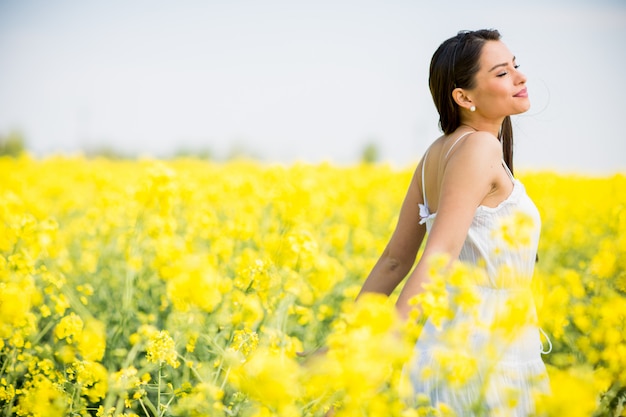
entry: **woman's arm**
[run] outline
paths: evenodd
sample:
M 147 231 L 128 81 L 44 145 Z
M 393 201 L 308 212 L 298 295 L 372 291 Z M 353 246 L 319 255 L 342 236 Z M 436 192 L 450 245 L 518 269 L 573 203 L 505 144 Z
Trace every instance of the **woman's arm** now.
M 493 135 L 483 132 L 478 132 L 468 137 L 457 146 L 446 163 L 441 183 L 436 217 L 423 253 L 415 268 L 409 277 L 397 301 L 397 307 L 402 317 L 407 318 L 411 308 L 408 303 L 411 298 L 424 290 L 422 286 L 427 280 L 427 270 L 430 257 L 436 254 L 447 254 L 452 261 L 458 257 L 477 208 L 487 196 L 495 191 L 498 179 L 503 177 L 501 144 Z
M 390 240 L 365 282 L 359 294 L 369 292 L 382 293 L 389 296 L 409 272 L 415 261 L 416 256 L 425 234 L 426 230 L 425 226 L 419 224 L 419 209 L 418 205 L 423 203 L 421 188 L 421 167 L 422 161 L 418 166 L 413 176 L 399 214 L 398 222 Z

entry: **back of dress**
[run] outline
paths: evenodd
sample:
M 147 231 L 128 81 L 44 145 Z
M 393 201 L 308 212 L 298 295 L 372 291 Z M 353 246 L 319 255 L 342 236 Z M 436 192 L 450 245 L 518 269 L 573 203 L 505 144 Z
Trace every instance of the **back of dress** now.
M 478 206 L 458 259 L 483 273 L 467 277 L 473 281 L 463 283 L 463 291 L 471 291 L 476 302 L 472 309 L 456 308 L 452 317 L 436 325 L 428 318 L 415 347 L 415 354 L 410 374 L 415 392 L 428 395 L 433 405 L 444 403 L 454 409 L 458 415 L 474 415 L 473 410 L 484 408 L 491 412 L 502 412 L 510 416 L 527 416 L 534 410 L 533 396 L 536 391 L 545 392 L 549 391 L 545 367 L 541 359 L 542 348 L 534 303 L 530 287 L 533 274 L 540 231 L 540 219 L 538 210 L 526 193 L 522 183 L 515 179 L 503 160 L 503 166 L 513 183 L 513 189 L 510 195 L 496 207 Z M 422 187 L 424 203 L 420 208 L 421 221 L 430 230 L 436 218 L 436 213 L 430 213 L 426 199 L 423 163 L 422 168 Z M 460 289 L 448 284 L 448 294 L 459 294 Z M 450 149 L 465 136 L 461 135 Z

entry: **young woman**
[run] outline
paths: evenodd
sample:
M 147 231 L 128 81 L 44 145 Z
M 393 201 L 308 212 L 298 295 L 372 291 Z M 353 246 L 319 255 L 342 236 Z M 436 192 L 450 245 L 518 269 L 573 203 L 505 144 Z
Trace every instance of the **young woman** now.
M 462 283 L 471 286 L 477 301 L 469 311 L 460 307 L 441 324 L 427 320 L 415 347 L 415 358 L 408 368 L 415 393 L 428 395 L 433 405 L 445 403 L 460 415 L 492 415 L 500 412 L 508 416 L 526 416 L 534 411 L 534 393 L 546 393 L 549 389 L 545 367 L 541 358 L 543 351 L 530 287 L 536 256 L 540 225 L 539 213 L 512 171 L 513 142 L 510 116 L 528 111 L 530 105 L 525 77 L 518 69 L 515 57 L 501 40 L 497 30 L 464 31 L 442 43 L 432 57 L 429 82 L 443 135 L 432 143 L 418 165 L 401 209 L 397 226 L 386 248 L 365 282 L 361 292 L 391 293 L 410 272 L 397 302 L 399 313 L 407 319 L 412 306 L 408 301 L 424 291 L 423 285 L 429 281 L 429 262 L 439 253 L 472 265 L 483 272 L 484 280 Z M 496 238 L 498 228 L 515 215 L 527 227 L 523 243 L 507 245 Z M 451 340 L 449 334 L 465 325 L 464 340 Z M 412 271 L 417 254 L 428 231 L 423 253 Z M 508 320 L 505 330 L 496 325 Z M 454 372 L 466 373 L 462 378 Z

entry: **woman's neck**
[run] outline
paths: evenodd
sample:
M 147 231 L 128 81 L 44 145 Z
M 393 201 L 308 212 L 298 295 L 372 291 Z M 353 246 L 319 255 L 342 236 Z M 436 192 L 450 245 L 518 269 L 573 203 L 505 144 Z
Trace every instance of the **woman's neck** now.
M 500 131 L 502 124 L 503 120 L 495 121 L 476 118 L 468 118 L 461 121 L 460 125 L 468 127 L 477 131 L 484 131 L 492 133 L 494 136 L 499 137 Z

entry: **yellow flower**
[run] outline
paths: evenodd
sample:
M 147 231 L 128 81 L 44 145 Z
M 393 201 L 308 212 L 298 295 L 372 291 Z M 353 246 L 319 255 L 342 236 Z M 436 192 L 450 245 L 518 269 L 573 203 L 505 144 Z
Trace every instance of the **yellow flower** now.
M 197 332 L 193 331 L 188 334 L 187 344 L 186 342 L 185 350 L 190 353 L 195 351 L 196 345 L 198 338 L 199 334 Z
M 458 344 L 453 349 L 445 348 L 438 349 L 432 353 L 437 358 L 436 362 L 441 364 L 439 371 L 442 378 L 454 387 L 461 387 L 477 375 L 479 358 L 477 358 Z
M 437 328 L 441 328 L 444 322 L 450 319 L 454 316 L 454 311 L 455 307 L 452 302 L 448 289 L 447 284 L 449 257 L 444 255 L 436 255 L 429 258 L 428 281 L 423 284 L 424 291 L 413 297 L 410 304 L 419 306 L 424 316 L 429 317 L 429 319 Z
M 493 232 L 494 236 L 493 237 L 504 244 L 509 249 L 517 249 L 527 247 L 531 244 L 536 225 L 535 224 L 533 218 L 528 214 L 521 211 L 515 211 L 512 215 L 502 219 L 499 225 Z
M 13 384 L 7 382 L 6 378 L 0 378 L 0 400 L 6 403 L 10 403 L 16 395 L 16 391 Z
M 173 415 L 183 415 L 192 417 L 215 416 L 227 415 L 223 411 L 225 407 L 222 401 L 224 397 L 224 390 L 210 383 L 199 383 L 193 387 L 190 391 L 180 398 L 172 409 Z
M 294 359 L 266 347 L 260 347 L 252 354 L 248 360 L 238 368 L 232 371 L 230 379 L 240 390 L 259 402 L 276 410 L 283 410 L 292 406 L 301 393 L 300 374 L 300 368 Z
M 297 352 L 303 352 L 303 347 L 302 342 L 295 336 L 290 336 L 279 330 L 265 327 L 261 327 L 261 331 L 268 339 L 269 348 L 273 350 L 289 357 L 294 358 L 297 356 Z
M 341 319 L 336 322 L 331 333 L 327 339 L 329 349 L 327 354 L 319 358 L 315 358 L 309 367 L 313 383 L 308 386 L 314 396 L 340 395 L 343 403 L 341 411 L 345 415 L 370 406 L 375 409 L 381 400 L 378 396 L 385 384 L 393 383 L 400 385 L 401 377 L 399 370 L 408 360 L 410 355 L 410 347 L 400 335 L 400 321 L 394 305 L 385 297 L 379 294 L 363 294 L 356 303 L 347 303 L 342 313 Z M 388 397 L 382 401 L 393 402 Z M 380 395 L 386 396 L 384 389 Z
M 452 410 L 423 401 L 410 408 L 401 401 L 400 377 L 427 315 L 447 333 L 440 359 L 456 386 L 470 380 L 475 366 L 464 345 L 472 329 L 492 335 L 496 346 L 514 336 L 522 323 L 535 320 L 529 294 L 524 293 L 501 308 L 494 323 L 480 323 L 473 314 L 479 301 L 472 285 L 487 285 L 484 263 L 476 269 L 444 259 L 432 259 L 426 291 L 415 302 L 421 306 L 400 331 L 392 300 L 364 297 L 354 304 L 364 279 L 391 236 L 413 169 L 397 169 L 383 163 L 340 167 L 327 163 L 282 165 L 239 160 L 221 163 L 184 158 L 164 162 L 147 159 L 117 161 L 79 156 L 36 158 L 0 158 L 0 356 L 7 361 L 0 379 L 0 415 L 63 415 L 71 413 L 129 417 L 155 399 L 152 362 L 177 364 L 176 344 L 183 350 L 186 367 L 163 369 L 159 381 L 171 404 L 156 411 L 176 415 L 320 416 L 334 404 L 337 417 L 380 415 L 395 417 L 448 416 Z M 543 359 L 561 370 L 550 369 L 554 395 L 541 401 L 543 415 L 620 414 L 601 393 L 614 393 L 626 385 L 625 308 L 626 270 L 626 176 L 596 177 L 540 172 L 522 174 L 525 187 L 541 212 L 543 226 L 532 288 L 538 301 L 539 323 L 553 341 L 553 352 Z M 534 253 L 524 249 L 538 226 L 519 213 L 498 224 L 493 235 L 496 255 L 512 249 L 534 261 Z M 496 287 L 527 288 L 527 274 L 509 265 L 497 270 Z M 328 345 L 327 354 L 304 358 L 295 356 L 302 346 Z M 460 308 L 473 326 L 469 327 L 450 320 Z M 118 369 L 110 378 L 111 392 L 104 397 L 106 376 L 102 368 Z M 162 333 L 152 325 L 167 326 L 171 333 Z M 513 392 L 506 399 L 511 406 L 517 399 Z M 99 321 L 91 322 L 86 307 Z
M 81 388 L 81 393 L 89 398 L 90 401 L 97 402 L 105 397 L 108 389 L 108 373 L 105 367 L 101 364 L 97 362 L 87 361 L 80 361 L 74 363 L 72 366 L 75 379 Z
M 113 388 L 121 392 L 124 392 L 138 385 L 140 382 L 137 369 L 133 366 L 122 369 L 112 375 Z
M 196 307 L 208 312 L 213 312 L 221 302 L 224 294 L 230 292 L 231 284 L 223 278 L 207 264 L 202 262 L 197 257 L 190 257 L 184 261 L 184 266 L 179 275 L 168 280 L 167 287 L 168 298 L 173 304 L 176 309 L 185 312 L 191 308 Z
M 23 278 L 16 282 L 0 282 L 0 337 L 4 338 L 8 336 L 9 328 L 13 326 L 19 327 L 23 325 L 28 316 L 33 303 L 33 298 L 35 294 L 34 282 L 28 278 Z M 2 329 L 5 325 L 8 326 L 6 332 Z
M 306 269 L 311 267 L 317 261 L 318 249 L 318 244 L 313 233 L 305 227 L 301 226 L 291 231 L 286 237 L 286 250 L 284 255 L 286 263 L 296 269 Z
M 115 414 L 116 407 L 105 408 L 104 406 L 100 405 L 97 410 L 96 413 L 96 417 L 113 417 Z
M 495 314 L 495 318 L 491 326 L 491 330 L 494 334 L 507 340 L 517 335 L 523 327 L 532 324 L 536 324 L 536 318 L 532 293 L 529 288 L 524 290 L 519 289 L 506 299 L 506 302 L 499 306 Z
M 341 264 L 335 259 L 323 254 L 317 256 L 313 270 L 308 274 L 308 282 L 313 288 L 317 296 L 328 293 L 344 276 L 345 271 Z
M 233 349 L 241 352 L 247 358 L 258 346 L 259 338 L 257 333 L 247 329 L 242 330 L 235 330 L 232 345 Z
M 31 381 L 27 381 L 24 387 L 17 396 L 17 404 L 15 410 L 17 415 L 25 415 L 41 417 L 56 417 L 65 415 L 69 398 L 66 397 L 62 388 L 41 374 L 35 376 Z
M 166 330 L 162 330 L 152 335 L 149 340 L 146 351 L 147 351 L 147 360 L 150 362 L 160 364 L 166 363 L 175 368 L 177 368 L 180 364 L 174 341 Z
M 83 329 L 84 322 L 79 316 L 72 312 L 68 315 L 63 317 L 57 325 L 54 332 L 57 339 L 65 339 L 68 343 L 72 343 L 81 336 Z
M 606 239 L 600 242 L 598 246 L 598 251 L 591 261 L 590 268 L 591 272 L 600 278 L 611 278 L 617 273 L 619 251 L 617 250 L 614 239 Z
M 231 294 L 232 311 L 230 315 L 229 321 L 235 326 L 243 325 L 250 328 L 255 328 L 262 320 L 265 316 L 265 312 L 262 305 L 260 298 L 257 293 L 251 293 L 247 294 L 239 290 L 234 290 Z
M 65 313 L 65 312 L 70 306 L 69 302 L 67 298 L 64 294 L 60 293 L 61 294 L 51 294 L 50 298 L 54 304 L 54 312 L 59 315 L 61 315 Z
M 76 337 L 78 351 L 85 360 L 96 361 L 101 360 L 104 354 L 106 346 L 106 334 L 104 326 L 102 323 L 94 319 L 88 319 L 82 330 Z
M 55 359 L 61 363 L 65 365 L 69 364 L 76 361 L 76 350 L 74 346 L 70 345 L 65 345 L 58 347 L 55 351 Z
M 560 370 L 553 368 L 549 368 L 550 382 L 552 389 L 552 393 L 548 395 L 542 394 L 537 394 L 537 408 L 539 416 L 551 416 L 587 417 L 593 414 L 598 405 L 598 395 L 599 393 L 595 384 L 593 371 L 586 367 L 581 367 L 564 370 Z

